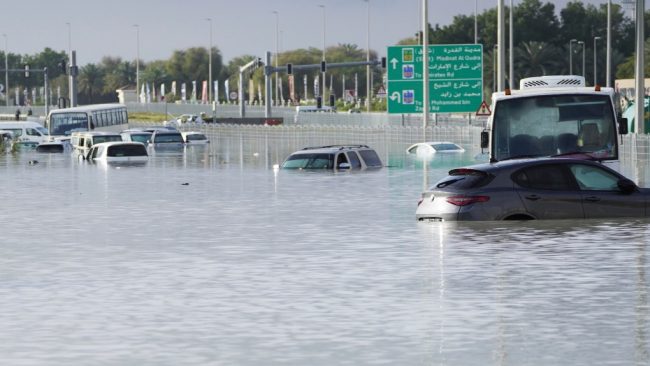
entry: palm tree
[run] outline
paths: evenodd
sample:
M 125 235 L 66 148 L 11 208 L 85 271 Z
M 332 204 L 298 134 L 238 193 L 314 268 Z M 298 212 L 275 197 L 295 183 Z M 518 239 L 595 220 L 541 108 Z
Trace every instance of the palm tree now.
M 560 56 L 557 48 L 549 43 L 543 42 L 530 41 L 521 43 L 515 50 L 515 57 L 516 61 L 515 70 L 517 70 L 517 79 L 533 76 L 539 76 L 557 73 L 561 70 L 561 61 L 562 57 Z
M 79 88 L 81 93 L 85 93 L 88 97 L 91 104 L 93 101 L 93 96 L 99 91 L 103 88 L 103 73 L 101 69 L 94 64 L 89 64 L 81 68 L 79 76 Z

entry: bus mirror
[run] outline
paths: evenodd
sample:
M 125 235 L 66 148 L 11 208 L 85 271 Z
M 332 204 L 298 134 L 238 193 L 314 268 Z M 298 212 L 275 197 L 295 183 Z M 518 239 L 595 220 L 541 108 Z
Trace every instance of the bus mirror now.
M 619 134 L 623 135 L 628 134 L 628 122 L 627 118 L 623 118 L 620 114 L 618 119 L 619 123 Z
M 480 146 L 483 150 L 484 149 L 489 147 L 489 135 L 487 131 L 482 131 L 480 135 Z

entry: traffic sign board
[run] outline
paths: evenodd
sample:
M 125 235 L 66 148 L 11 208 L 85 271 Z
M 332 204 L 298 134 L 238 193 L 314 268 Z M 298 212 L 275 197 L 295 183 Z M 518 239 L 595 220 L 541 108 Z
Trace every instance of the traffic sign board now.
M 482 101 L 483 89 L 482 77 L 483 73 L 482 52 L 482 44 L 470 44 L 468 45 L 429 45 L 428 50 L 429 61 L 428 65 L 429 79 L 429 110 L 435 113 L 474 112 Z M 390 46 L 387 53 L 388 105 L 388 113 L 418 113 L 423 111 L 423 62 L 422 46 Z
M 476 112 L 476 116 L 489 116 L 491 115 L 491 111 L 488 105 L 485 101 L 483 101 Z

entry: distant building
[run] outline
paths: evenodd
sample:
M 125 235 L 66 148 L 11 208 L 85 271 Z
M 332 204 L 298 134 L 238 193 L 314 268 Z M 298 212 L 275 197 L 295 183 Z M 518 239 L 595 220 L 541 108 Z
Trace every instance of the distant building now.
M 120 104 L 133 103 L 137 102 L 137 95 L 135 86 L 124 86 L 124 87 L 117 89 L 116 92 L 118 97 L 118 101 Z

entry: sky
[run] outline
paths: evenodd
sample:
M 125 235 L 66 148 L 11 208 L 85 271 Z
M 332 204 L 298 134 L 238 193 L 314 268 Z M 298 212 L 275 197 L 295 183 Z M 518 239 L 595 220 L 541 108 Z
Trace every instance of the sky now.
M 341 44 L 355 44 L 361 49 L 366 49 L 368 36 L 368 18 L 370 22 L 370 48 L 385 56 L 386 48 L 414 34 L 420 29 L 422 0 L 344 0 L 105 0 L 34 0 L 28 7 L 21 1 L 0 0 L 0 10 L 3 20 L 0 24 L 0 34 L 6 34 L 6 48 L 9 53 L 33 55 L 48 47 L 58 51 L 76 50 L 78 65 L 99 62 L 103 56 L 121 57 L 126 60 L 135 60 L 138 54 L 142 61 L 167 60 L 174 51 L 195 47 L 209 47 L 212 30 L 212 45 L 220 49 L 226 63 L 234 57 L 252 55 L 264 58 L 265 51 L 275 52 L 277 42 L 278 51 L 312 47 L 322 49 L 324 33 L 326 47 Z M 456 15 L 472 15 L 476 4 L 480 15 L 485 9 L 496 7 L 498 0 L 429 0 L 429 23 L 443 26 L 451 23 Z M 558 11 L 570 0 L 541 0 L 553 3 Z M 586 0 L 585 3 L 602 4 L 607 0 Z M 0 38 L 0 47 L 4 47 L 4 39 Z M 507 6 L 511 0 L 504 0 Z M 618 3 L 624 0 L 613 0 Z

